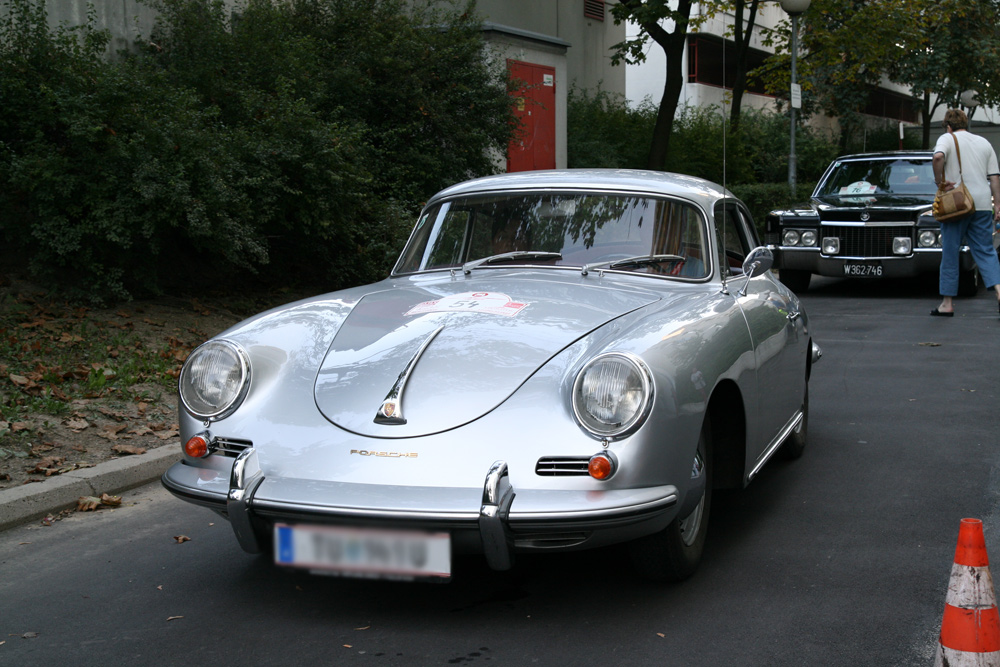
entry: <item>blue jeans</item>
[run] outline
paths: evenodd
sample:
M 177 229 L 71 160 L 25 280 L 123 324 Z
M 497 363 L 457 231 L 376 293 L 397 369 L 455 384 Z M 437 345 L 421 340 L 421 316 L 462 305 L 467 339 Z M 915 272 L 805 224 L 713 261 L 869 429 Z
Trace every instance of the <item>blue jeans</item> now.
M 964 237 L 979 271 L 984 285 L 989 289 L 1000 283 L 1000 263 L 992 245 L 993 215 L 992 211 L 976 211 L 956 220 L 940 223 L 942 251 L 939 275 L 939 291 L 942 296 L 956 296 L 958 292 L 959 276 L 959 250 Z

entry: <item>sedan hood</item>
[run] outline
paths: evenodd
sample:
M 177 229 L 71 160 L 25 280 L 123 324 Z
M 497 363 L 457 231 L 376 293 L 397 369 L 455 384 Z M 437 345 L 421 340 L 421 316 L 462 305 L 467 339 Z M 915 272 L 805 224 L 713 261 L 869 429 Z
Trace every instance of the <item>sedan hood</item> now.
M 500 404 L 549 359 L 582 336 L 613 319 L 659 299 L 654 292 L 529 278 L 523 276 L 438 283 L 425 287 L 411 286 L 368 294 L 358 302 L 337 333 L 316 378 L 315 399 L 325 417 L 343 429 L 363 435 L 388 438 L 420 436 L 451 429 L 478 418 Z M 511 438 L 526 425 L 511 424 Z

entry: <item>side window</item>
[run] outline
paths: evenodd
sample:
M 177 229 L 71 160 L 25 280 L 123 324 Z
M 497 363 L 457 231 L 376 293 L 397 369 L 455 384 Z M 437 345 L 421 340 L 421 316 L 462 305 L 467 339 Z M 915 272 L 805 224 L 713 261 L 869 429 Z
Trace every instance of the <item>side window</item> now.
M 749 231 L 739 209 L 732 203 L 719 203 L 715 212 L 715 223 L 720 264 L 723 270 L 723 277 L 741 273 L 744 259 L 753 247 L 753 240 L 749 235 Z

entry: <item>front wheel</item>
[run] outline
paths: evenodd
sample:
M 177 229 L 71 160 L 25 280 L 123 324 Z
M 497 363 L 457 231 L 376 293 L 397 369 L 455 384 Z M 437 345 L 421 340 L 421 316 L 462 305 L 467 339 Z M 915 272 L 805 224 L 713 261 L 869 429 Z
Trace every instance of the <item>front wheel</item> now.
M 677 517 L 663 530 L 630 543 L 629 547 L 633 566 L 640 575 L 654 581 L 678 581 L 688 578 L 696 571 L 701 559 L 707 532 L 712 496 L 712 446 L 710 426 L 706 417 L 699 439 L 696 455 L 692 467 L 692 478 L 704 476 L 703 491 L 697 505 L 685 517 Z

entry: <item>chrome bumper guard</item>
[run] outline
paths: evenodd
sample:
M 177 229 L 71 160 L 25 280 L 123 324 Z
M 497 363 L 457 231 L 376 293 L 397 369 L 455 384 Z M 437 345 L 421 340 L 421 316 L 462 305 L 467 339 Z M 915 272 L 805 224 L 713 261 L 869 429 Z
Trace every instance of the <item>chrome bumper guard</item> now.
M 251 517 L 251 505 L 254 493 L 264 479 L 255 449 L 251 446 L 239 454 L 234 463 L 230 477 L 230 487 L 227 497 L 227 513 L 240 546 L 249 553 L 261 553 L 261 546 L 253 527 Z
M 487 475 L 483 493 L 483 499 L 478 520 L 485 558 L 491 569 L 501 571 L 511 569 L 513 562 L 512 539 L 506 527 L 511 504 L 515 495 L 509 480 L 507 463 L 503 461 L 495 461 Z

